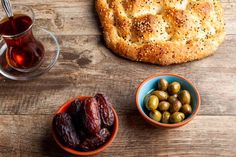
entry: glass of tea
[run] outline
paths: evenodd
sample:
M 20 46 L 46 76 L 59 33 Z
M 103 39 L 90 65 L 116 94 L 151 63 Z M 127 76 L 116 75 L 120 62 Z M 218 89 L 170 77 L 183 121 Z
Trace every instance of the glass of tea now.
M 35 38 L 32 31 L 32 27 L 34 24 L 34 14 L 31 8 L 27 8 L 28 13 L 14 13 L 14 16 L 9 18 L 7 17 L 3 18 L 0 22 L 0 34 L 5 41 L 7 45 L 6 59 L 9 65 L 13 68 L 19 71 L 24 72 L 28 72 L 34 70 L 38 67 L 39 67 L 42 62 L 42 61 L 44 54 L 44 47 L 41 42 L 36 39 Z
M 1 66 L 0 68 L 0 72 L 8 70 L 7 73 L 12 72 L 8 75 L 16 75 L 16 73 L 29 73 L 27 74 L 17 74 L 17 76 L 21 75 L 25 75 L 25 77 L 29 77 L 26 75 L 36 75 L 34 71 L 38 70 L 42 72 L 42 68 L 40 69 L 41 65 L 46 66 L 44 70 L 48 70 L 47 68 L 51 67 L 55 64 L 55 60 L 57 60 L 59 53 L 59 46 L 56 37 L 50 32 L 44 29 L 44 37 L 46 32 L 47 36 L 48 34 L 48 38 L 51 38 L 52 42 L 55 42 L 55 46 L 56 52 L 51 56 L 49 56 L 53 54 L 47 54 L 52 52 L 52 48 L 48 46 L 48 39 L 42 39 L 38 34 L 40 31 L 43 32 L 42 29 L 36 28 L 35 21 L 35 15 L 33 11 L 30 7 L 24 6 L 18 6 L 13 5 L 14 16 L 9 18 L 5 16 L 4 18 L 0 19 L 0 35 L 3 40 L 1 45 L 0 54 L 0 62 Z M 46 63 L 47 65 L 42 65 Z M 37 36 L 34 35 L 37 34 Z

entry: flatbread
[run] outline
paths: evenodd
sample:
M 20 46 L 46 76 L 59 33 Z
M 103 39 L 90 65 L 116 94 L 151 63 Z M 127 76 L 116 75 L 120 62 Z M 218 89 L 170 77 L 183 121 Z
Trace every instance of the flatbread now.
M 213 54 L 225 37 L 224 30 L 223 10 L 219 0 L 96 0 L 96 9 L 102 25 L 104 37 L 108 48 L 109 48 L 115 53 L 131 60 L 163 65 L 177 64 L 200 59 Z

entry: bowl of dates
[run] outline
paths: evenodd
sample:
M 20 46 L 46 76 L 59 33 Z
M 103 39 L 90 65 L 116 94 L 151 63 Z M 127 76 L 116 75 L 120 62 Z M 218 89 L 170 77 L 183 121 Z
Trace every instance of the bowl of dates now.
M 53 136 L 57 144 L 63 149 L 68 152 L 72 154 L 84 156 L 94 155 L 102 151 L 106 148 L 112 143 L 116 136 L 118 131 L 118 117 L 116 112 L 109 101 L 108 101 L 107 97 L 102 94 L 97 94 L 93 97 L 87 96 L 79 96 L 71 100 L 70 100 L 60 107 L 53 118 L 52 127 Z
M 187 79 L 181 76 L 174 74 L 162 73 L 164 74 L 156 74 L 149 77 L 142 82 L 138 88 L 136 94 L 136 104 L 139 111 L 141 115 L 146 121 L 155 126 L 161 128 L 173 128 L 180 127 L 187 124 L 189 122 L 196 116 L 199 111 L 201 102 L 200 95 L 196 87 Z

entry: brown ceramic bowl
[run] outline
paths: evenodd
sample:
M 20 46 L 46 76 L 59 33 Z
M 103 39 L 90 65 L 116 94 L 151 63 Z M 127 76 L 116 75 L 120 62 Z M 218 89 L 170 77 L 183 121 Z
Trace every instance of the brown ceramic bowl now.
M 72 154 L 77 155 L 84 156 L 88 156 L 97 154 L 101 152 L 109 146 L 114 140 L 118 132 L 118 125 L 119 127 L 118 117 L 116 112 L 114 108 L 112 108 L 112 109 L 114 113 L 115 120 L 114 122 L 113 131 L 111 132 L 111 136 L 109 140 L 106 143 L 94 150 L 88 151 L 80 151 L 73 149 L 67 147 L 61 144 L 54 131 L 54 129 L 52 126 L 52 131 L 53 137 L 57 144 L 64 150 Z M 81 100 L 86 100 L 84 99 L 91 97 L 89 96 L 79 96 L 75 98 L 68 101 L 62 105 L 56 113 L 66 112 L 69 107 L 73 101 L 77 98 Z
M 176 128 L 185 125 L 191 121 L 197 114 L 199 112 L 201 100 L 200 95 L 196 87 L 187 79 L 182 76 L 176 74 L 164 73 L 157 73 L 145 79 L 139 86 L 136 93 L 136 105 L 142 117 L 149 123 L 156 127 L 163 128 Z M 179 123 L 169 124 L 167 124 L 155 121 L 148 116 L 148 112 L 144 104 L 144 98 L 148 93 L 154 89 L 156 89 L 156 86 L 157 82 L 162 78 L 166 79 L 169 83 L 176 81 L 180 83 L 181 85 L 181 89 L 184 89 L 189 91 L 191 96 L 191 105 L 193 110 L 192 114 L 186 117 L 186 119 Z

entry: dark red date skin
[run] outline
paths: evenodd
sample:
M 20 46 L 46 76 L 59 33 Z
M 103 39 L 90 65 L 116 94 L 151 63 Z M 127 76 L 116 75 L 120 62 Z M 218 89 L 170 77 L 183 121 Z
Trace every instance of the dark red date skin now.
M 74 100 L 76 101 L 73 101 L 67 111 L 68 115 L 69 113 L 72 118 L 73 124 L 75 125 L 76 131 L 82 130 L 84 129 L 83 126 L 83 118 L 82 120 L 83 116 L 82 117 L 83 113 L 83 104 L 84 106 L 83 102 L 78 99 Z
M 84 126 L 88 133 L 92 135 L 96 135 L 101 129 L 101 120 L 99 111 L 98 104 L 95 98 L 87 98 L 84 102 L 84 107 L 83 122 Z
M 87 138 L 80 144 L 79 149 L 83 151 L 93 150 L 104 144 L 109 138 L 111 135 L 107 128 L 104 128 L 100 130 L 99 133 L 98 132 L 95 136 Z
M 95 97 L 99 105 L 99 110 L 101 118 L 103 128 L 104 127 L 111 127 L 114 123 L 114 115 L 111 104 L 108 100 L 107 97 L 106 97 L 102 94 L 96 94 Z
M 57 114 L 56 114 L 53 120 L 53 125 L 57 136 L 60 140 L 62 144 L 66 146 L 71 148 L 75 148 L 79 146 L 80 142 L 79 138 L 72 123 L 72 121 L 71 116 L 67 113 L 59 113 Z
M 67 111 L 67 113 L 68 113 L 73 117 L 71 118 L 76 118 L 78 114 L 82 111 L 83 107 L 83 102 L 78 99 L 74 100 L 76 101 L 73 101 Z

